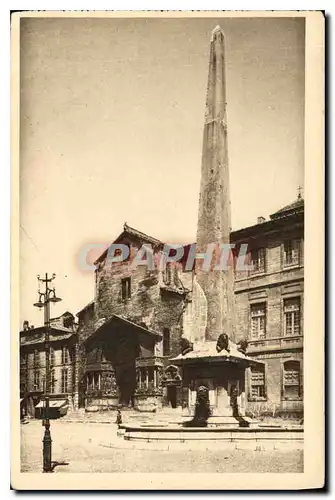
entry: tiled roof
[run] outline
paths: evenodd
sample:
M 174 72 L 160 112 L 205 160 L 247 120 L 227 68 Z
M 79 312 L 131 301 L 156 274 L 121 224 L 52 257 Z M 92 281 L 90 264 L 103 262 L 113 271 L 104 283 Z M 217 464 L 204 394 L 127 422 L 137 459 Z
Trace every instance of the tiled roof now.
M 67 311 L 66 311 L 60 315 L 61 316 L 51 318 L 50 321 L 52 321 L 60 319 L 64 317 L 65 315 L 66 317 L 70 316 L 74 318 L 73 314 L 71 312 Z
M 274 213 L 270 215 L 270 218 L 273 219 L 279 218 L 289 214 L 290 213 L 299 212 L 303 211 L 304 207 L 304 201 L 301 197 L 294 202 L 290 204 L 283 207 Z
M 144 233 L 136 229 L 129 226 L 125 222 L 124 226 L 123 231 L 113 242 L 115 244 L 122 240 L 126 235 L 133 236 L 145 242 L 150 243 L 154 245 L 163 245 L 163 242 Z M 95 264 L 99 263 L 100 261 L 104 259 L 108 252 L 107 248 L 99 257 L 94 263 Z
M 89 342 L 99 333 L 105 328 L 109 326 L 112 328 L 113 324 L 122 323 L 127 326 L 133 328 L 151 336 L 157 339 L 161 339 L 162 335 L 161 333 L 148 328 L 145 324 L 138 324 L 125 317 L 114 314 L 108 319 L 104 318 L 100 318 L 95 324 L 95 330 L 90 336 L 85 339 L 85 342 Z
M 54 325 L 50 324 L 50 328 L 56 330 L 72 333 L 76 330 L 75 329 L 71 327 L 66 327 L 62 325 L 58 324 L 53 326 Z
M 50 335 L 50 342 L 54 342 L 58 341 L 67 340 L 74 336 L 76 334 L 74 333 L 70 334 L 64 335 Z M 21 345 L 27 346 L 31 345 L 35 345 L 46 342 L 45 341 L 45 339 L 43 335 L 42 337 L 37 339 L 31 340 L 27 340 L 21 341 Z
M 130 235 L 134 236 L 138 238 L 154 244 L 157 245 L 163 244 L 161 241 L 146 234 L 136 229 L 129 226 L 125 223 L 124 225 L 124 229 L 123 233 L 126 233 Z
M 57 331 L 67 332 L 67 333 L 71 334 L 75 333 L 77 325 L 76 323 L 73 327 L 66 327 L 58 323 L 53 325 L 54 324 L 50 323 L 50 330 Z M 45 330 L 45 326 L 41 326 L 33 328 L 26 330 L 21 330 L 20 332 L 21 336 L 23 334 L 29 336 L 30 334 L 33 335 L 38 332 L 43 331 Z
M 91 301 L 87 304 L 80 310 L 79 310 L 77 314 L 76 312 L 76 316 L 77 316 L 82 312 L 90 307 L 94 304 L 94 300 Z

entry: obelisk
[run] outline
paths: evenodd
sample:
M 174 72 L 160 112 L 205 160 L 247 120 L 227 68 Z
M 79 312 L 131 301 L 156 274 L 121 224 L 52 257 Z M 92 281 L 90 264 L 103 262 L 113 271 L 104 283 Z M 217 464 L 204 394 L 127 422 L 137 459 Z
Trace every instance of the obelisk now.
M 229 244 L 230 239 L 231 219 L 227 135 L 226 102 L 225 47 L 225 38 L 221 29 L 218 25 L 213 31 L 210 48 L 210 56 L 203 144 L 200 193 L 197 234 L 197 252 L 205 252 L 209 244 L 213 243 L 218 245 Z M 201 260 L 197 260 L 196 271 L 196 278 L 207 299 L 207 323 L 205 331 L 205 340 L 210 341 L 216 340 L 221 333 L 227 334 L 230 339 L 234 342 L 234 275 L 230 262 L 227 270 L 214 270 L 213 265 L 210 271 L 204 271 Z

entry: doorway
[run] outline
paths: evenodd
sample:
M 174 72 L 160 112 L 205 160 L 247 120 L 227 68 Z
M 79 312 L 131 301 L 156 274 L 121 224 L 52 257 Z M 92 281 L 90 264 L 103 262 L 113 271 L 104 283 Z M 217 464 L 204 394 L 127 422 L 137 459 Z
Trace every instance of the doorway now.
M 174 385 L 168 385 L 167 388 L 167 396 L 168 404 L 171 405 L 172 408 L 176 408 L 177 406 L 177 387 Z

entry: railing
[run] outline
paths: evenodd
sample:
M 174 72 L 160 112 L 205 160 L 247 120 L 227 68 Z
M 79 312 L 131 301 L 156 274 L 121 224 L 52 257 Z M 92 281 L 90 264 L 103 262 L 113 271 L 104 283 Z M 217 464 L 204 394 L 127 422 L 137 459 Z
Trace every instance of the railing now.
M 145 396 L 152 395 L 156 395 L 161 396 L 162 394 L 162 386 L 156 387 L 155 386 L 153 382 L 149 382 L 148 385 L 149 386 L 145 386 L 137 387 L 135 391 L 135 395 L 138 396 L 144 395 Z
M 114 397 L 119 396 L 119 392 L 117 388 L 111 388 L 103 390 L 104 389 L 96 389 L 89 387 L 89 388 L 85 390 L 84 394 L 86 398 L 99 398 Z
M 136 363 L 136 367 L 137 387 L 134 395 L 162 395 L 162 378 L 163 362 L 164 358 L 156 356 L 152 357 L 144 358 L 137 358 Z
M 86 372 L 90 372 L 95 371 L 99 372 L 100 371 L 114 371 L 113 364 L 108 361 L 94 362 L 90 362 L 90 360 L 88 360 L 88 361 L 85 368 Z
M 300 336 L 296 336 L 278 337 L 261 339 L 253 340 L 249 341 L 248 348 L 248 353 L 256 351 L 260 351 L 264 350 L 275 349 L 292 348 L 303 347 L 303 335 L 298 335 Z
M 151 357 L 147 357 L 137 358 L 135 364 L 136 362 L 136 368 L 146 367 L 159 366 L 163 366 L 164 364 L 164 357 L 157 356 L 153 356 Z
M 256 418 L 262 415 L 271 415 L 274 417 L 282 413 L 302 413 L 304 408 L 304 403 L 302 399 L 298 400 L 284 400 L 275 403 L 273 402 L 248 401 L 246 409 L 248 414 L 252 415 L 253 418 Z

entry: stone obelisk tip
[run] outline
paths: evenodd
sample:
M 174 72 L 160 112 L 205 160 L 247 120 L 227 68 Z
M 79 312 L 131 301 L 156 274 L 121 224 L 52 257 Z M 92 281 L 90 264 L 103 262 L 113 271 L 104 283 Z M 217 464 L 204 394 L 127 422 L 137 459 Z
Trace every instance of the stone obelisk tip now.
M 213 41 L 216 34 L 220 33 L 223 37 L 223 32 L 220 26 L 218 24 L 213 30 L 212 32 L 211 41 Z

